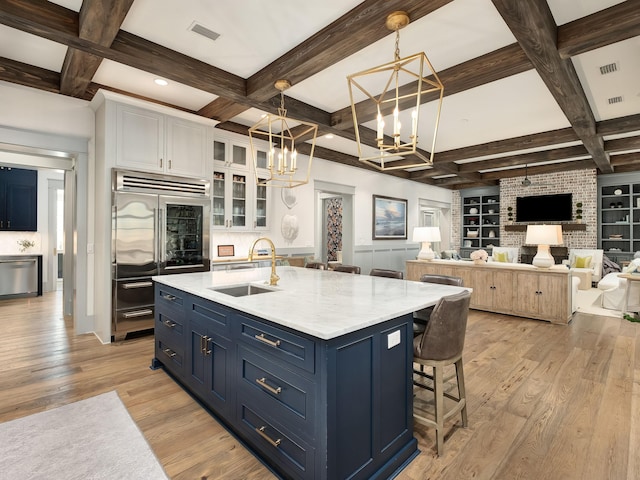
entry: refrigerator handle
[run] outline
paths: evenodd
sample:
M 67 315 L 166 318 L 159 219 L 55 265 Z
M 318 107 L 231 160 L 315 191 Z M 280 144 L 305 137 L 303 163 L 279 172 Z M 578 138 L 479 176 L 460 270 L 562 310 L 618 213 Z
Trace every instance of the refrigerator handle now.
M 157 222 L 157 232 L 156 239 L 157 237 L 157 242 L 156 246 L 158 254 L 158 263 L 159 263 L 158 267 L 161 268 L 162 263 L 164 262 L 164 258 L 162 245 L 163 243 L 163 209 L 158 209 Z

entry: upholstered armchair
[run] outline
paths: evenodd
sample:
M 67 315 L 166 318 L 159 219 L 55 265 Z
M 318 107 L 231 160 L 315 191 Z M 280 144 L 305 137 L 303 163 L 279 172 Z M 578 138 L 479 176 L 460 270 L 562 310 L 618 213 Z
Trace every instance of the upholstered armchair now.
M 591 270 L 592 282 L 598 282 L 602 277 L 603 251 L 602 249 L 569 249 L 569 255 L 568 264 L 571 271 L 582 271 Z
M 518 263 L 519 261 L 519 247 L 492 247 L 492 254 L 489 261 L 497 262 Z

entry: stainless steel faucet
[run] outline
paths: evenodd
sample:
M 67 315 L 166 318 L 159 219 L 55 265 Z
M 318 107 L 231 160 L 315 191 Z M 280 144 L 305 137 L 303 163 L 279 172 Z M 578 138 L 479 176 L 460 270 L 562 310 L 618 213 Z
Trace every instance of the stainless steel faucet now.
M 256 245 L 259 241 L 264 240 L 270 244 L 271 248 L 271 273 L 269 283 L 269 285 L 276 286 L 280 277 L 276 273 L 276 251 L 274 243 L 269 238 L 265 237 L 260 237 L 253 243 L 249 250 L 248 261 L 253 261 L 254 250 Z

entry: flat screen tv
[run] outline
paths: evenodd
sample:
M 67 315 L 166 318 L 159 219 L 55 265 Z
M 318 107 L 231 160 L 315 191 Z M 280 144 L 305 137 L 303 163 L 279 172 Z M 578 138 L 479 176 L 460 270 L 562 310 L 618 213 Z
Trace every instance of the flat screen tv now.
M 543 195 L 520 197 L 516 197 L 516 222 L 553 222 L 570 221 L 572 218 L 572 193 L 563 193 L 561 194 Z

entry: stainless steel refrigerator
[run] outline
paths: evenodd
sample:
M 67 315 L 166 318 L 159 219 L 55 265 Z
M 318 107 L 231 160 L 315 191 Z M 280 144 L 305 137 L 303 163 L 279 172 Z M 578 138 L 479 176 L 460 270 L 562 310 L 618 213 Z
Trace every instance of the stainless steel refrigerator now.
M 202 179 L 193 179 L 119 170 L 113 170 L 112 187 L 112 340 L 123 340 L 128 334 L 152 329 L 154 320 L 154 291 L 151 277 L 157 275 L 206 271 L 210 270 L 209 244 L 210 222 L 210 182 Z

